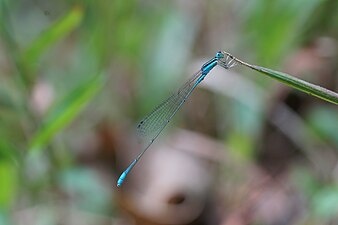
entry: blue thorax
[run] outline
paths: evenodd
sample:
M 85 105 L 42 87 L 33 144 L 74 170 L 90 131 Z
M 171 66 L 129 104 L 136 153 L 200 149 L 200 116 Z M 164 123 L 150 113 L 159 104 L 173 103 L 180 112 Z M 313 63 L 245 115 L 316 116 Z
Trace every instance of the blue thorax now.
M 204 64 L 203 65 L 201 68 L 202 73 L 204 76 L 203 78 L 216 66 L 219 59 L 224 58 L 224 54 L 220 51 L 216 53 L 215 57 L 211 59 L 207 62 Z

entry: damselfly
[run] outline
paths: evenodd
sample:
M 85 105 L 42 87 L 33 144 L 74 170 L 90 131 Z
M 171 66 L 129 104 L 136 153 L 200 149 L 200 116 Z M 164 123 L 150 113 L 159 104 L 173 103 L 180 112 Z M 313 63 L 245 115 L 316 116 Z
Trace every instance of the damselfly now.
M 154 110 L 138 123 L 136 130 L 145 143 L 145 147 L 120 176 L 117 182 L 117 187 L 121 186 L 125 179 L 128 174 L 136 164 L 165 127 L 171 120 L 196 87 L 207 75 L 216 65 L 218 65 L 226 69 L 228 69 L 236 65 L 236 61 L 233 56 L 228 53 L 223 51 L 218 51 L 216 55 L 202 66 L 200 70 L 191 77 L 176 93 L 172 95 L 158 106 Z

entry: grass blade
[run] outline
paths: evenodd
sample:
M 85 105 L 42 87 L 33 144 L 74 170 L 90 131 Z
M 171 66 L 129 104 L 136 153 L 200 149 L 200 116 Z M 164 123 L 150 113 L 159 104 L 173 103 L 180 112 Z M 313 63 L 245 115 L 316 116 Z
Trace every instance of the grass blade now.
M 80 86 L 74 90 L 61 101 L 53 107 L 49 114 L 48 114 L 45 122 L 32 139 L 30 146 L 30 151 L 35 151 L 40 150 L 47 145 L 54 136 L 64 128 L 71 123 L 71 122 L 81 111 L 90 101 L 101 88 L 102 86 L 102 77 L 97 75 L 94 79 L 90 79 Z
M 332 91 L 317 85 L 313 84 L 292 76 L 288 74 L 277 71 L 262 67 L 258 66 L 255 66 L 251 69 L 253 69 L 268 76 L 273 78 L 289 86 L 297 89 L 306 93 L 317 97 L 332 103 L 337 104 L 338 104 L 338 94 Z
M 241 65 L 242 65 L 249 68 L 259 72 L 270 77 L 279 81 L 289 86 L 304 92 L 311 95 L 315 96 L 324 100 L 332 103 L 338 105 L 338 93 L 332 91 L 317 85 L 308 82 L 295 77 L 288 74 L 270 69 L 263 67 L 255 65 L 252 65 L 232 56 L 231 54 L 224 52 L 224 53 Z
M 78 7 L 74 7 L 70 12 L 50 27 L 45 31 L 27 47 L 23 56 L 25 64 L 31 65 L 36 61 L 47 48 L 51 46 L 59 40 L 63 38 L 78 26 L 82 20 L 83 12 L 82 8 Z

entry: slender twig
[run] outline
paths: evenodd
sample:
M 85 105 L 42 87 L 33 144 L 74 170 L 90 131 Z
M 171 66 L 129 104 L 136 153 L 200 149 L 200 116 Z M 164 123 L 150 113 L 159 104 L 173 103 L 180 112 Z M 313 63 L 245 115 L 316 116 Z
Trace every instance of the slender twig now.
M 277 80 L 289 86 L 297 89 L 304 92 L 322 99 L 324 100 L 335 104 L 338 105 L 338 93 L 332 91 L 322 87 L 305 81 L 285 73 L 259 66 L 250 64 L 243 61 L 233 56 L 229 53 L 223 51 L 224 54 L 228 56 L 234 60 L 239 64 L 250 68 L 254 70 L 264 74 Z

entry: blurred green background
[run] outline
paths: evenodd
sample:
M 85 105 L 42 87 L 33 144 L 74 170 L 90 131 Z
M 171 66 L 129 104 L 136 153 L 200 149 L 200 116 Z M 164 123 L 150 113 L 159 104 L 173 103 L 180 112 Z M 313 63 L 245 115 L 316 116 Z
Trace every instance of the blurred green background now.
M 123 168 L 117 166 L 116 152 L 122 139 L 128 139 L 129 131 L 137 121 L 150 111 L 220 49 L 227 51 L 247 62 L 287 72 L 303 79 L 338 91 L 338 0 L 256 0 L 164 1 L 136 0 L 88 1 L 0 0 L 0 224 L 115 224 L 121 216 L 116 196 L 118 192 L 115 187 L 116 178 Z M 234 177 L 246 177 L 251 164 L 260 168 L 275 177 L 285 176 L 289 178 L 286 185 L 293 185 L 305 203 L 300 218 L 290 224 L 337 224 L 338 216 L 338 110 L 335 106 L 293 90 L 257 73 L 238 66 L 233 69 L 229 82 L 219 83 L 221 91 L 210 81 L 194 92 L 189 105 L 179 113 L 173 125 L 212 137 L 227 148 L 236 168 L 221 165 L 218 190 L 226 192 L 226 181 L 237 187 L 241 187 Z M 228 71 L 219 69 L 208 76 L 228 76 Z M 237 77 L 240 83 L 232 83 Z

